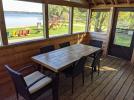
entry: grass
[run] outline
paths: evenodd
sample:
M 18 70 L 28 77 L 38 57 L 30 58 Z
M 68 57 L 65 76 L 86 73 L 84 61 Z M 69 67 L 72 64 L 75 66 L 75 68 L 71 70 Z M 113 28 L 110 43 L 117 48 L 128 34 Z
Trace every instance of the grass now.
M 132 35 L 125 34 L 121 33 L 116 33 L 114 44 L 123 46 L 130 47 L 132 36 Z
M 29 26 L 31 27 L 17 28 L 8 28 L 7 31 L 10 34 L 8 38 L 9 42 L 9 43 L 23 41 L 36 39 L 43 38 L 43 25 L 38 31 L 36 26 Z M 115 39 L 114 44 L 115 44 L 123 46 L 129 47 L 131 42 L 131 37 L 133 36 L 126 34 L 117 33 Z M 68 25 L 67 23 L 63 23 L 65 24 L 61 26 L 61 25 L 58 27 L 54 27 L 52 30 L 52 27 L 49 31 L 50 37 L 52 36 L 56 36 L 61 35 L 68 34 Z M 84 23 L 80 23 L 78 24 L 75 22 L 74 21 L 73 28 L 73 33 L 78 32 L 84 32 L 85 30 L 85 25 Z M 15 36 L 10 35 L 12 34 L 18 30 L 30 30 L 30 34 L 27 36 L 20 36 L 22 37 Z
M 8 28 L 7 31 L 9 35 L 8 36 L 9 43 L 23 41 L 27 40 L 31 40 L 41 38 L 43 38 L 43 26 L 39 29 L 37 31 L 37 27 L 35 26 L 29 26 L 31 27 L 16 28 Z M 49 32 L 50 36 L 54 36 L 68 34 L 69 29 L 68 31 L 68 25 L 66 24 L 63 25 L 58 27 L 54 27 L 54 28 L 49 30 Z M 85 25 L 83 23 L 79 24 L 74 23 L 76 24 L 74 24 L 73 32 L 84 32 L 85 30 Z M 30 34 L 26 36 L 21 36 L 21 37 L 13 35 L 14 33 L 18 31 L 19 30 L 30 30 Z

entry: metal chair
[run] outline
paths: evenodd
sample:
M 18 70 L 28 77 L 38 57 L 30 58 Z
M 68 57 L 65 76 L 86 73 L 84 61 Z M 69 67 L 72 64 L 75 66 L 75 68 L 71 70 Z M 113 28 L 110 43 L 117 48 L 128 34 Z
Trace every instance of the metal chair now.
M 93 73 L 96 69 L 96 66 L 98 66 L 98 76 L 100 72 L 100 59 L 102 55 L 103 51 L 104 50 L 99 50 L 99 51 L 95 53 L 95 57 L 93 61 L 91 66 L 92 68 L 91 76 L 91 80 L 93 80 Z
M 60 44 L 59 43 L 60 48 L 64 48 L 65 47 L 70 46 L 70 42 L 65 42 Z
M 55 50 L 55 49 L 54 45 L 50 45 L 40 48 L 40 53 L 45 53 Z
M 38 71 L 34 71 L 34 72 L 26 76 L 23 76 L 23 74 L 21 72 L 27 69 L 32 67 L 33 69 L 33 65 L 28 66 L 21 69 L 17 71 L 14 70 L 9 67 L 9 65 L 5 65 L 6 70 L 7 70 L 11 77 L 13 81 L 15 87 L 17 98 L 17 100 L 19 100 L 19 95 L 23 97 L 25 98 L 23 99 L 30 100 L 34 100 L 38 98 L 41 94 L 45 93 L 45 91 L 49 90 L 47 89 L 52 89 L 53 95 L 53 99 L 54 97 L 54 93 L 55 93 L 53 85 L 53 78 L 49 77 L 50 76 L 45 75 Z
M 74 65 L 68 68 L 69 69 L 64 70 L 64 73 L 66 77 L 71 77 L 72 79 L 72 93 L 73 95 L 74 87 L 74 78 L 80 74 L 82 74 L 82 78 L 83 84 L 84 86 L 84 68 L 86 61 L 87 57 L 83 57 L 77 61 L 72 64 Z
M 89 45 L 96 47 L 102 48 L 103 41 L 97 40 L 90 40 Z
M 102 48 L 103 41 L 97 40 L 90 40 L 90 41 L 89 45 L 92 46 L 100 48 Z M 93 60 L 93 63 L 97 61 L 94 59 L 96 59 L 95 55 L 96 57 L 96 53 L 95 53 L 91 55 L 88 56 L 92 58 L 93 58 L 94 62 Z M 100 55 L 102 56 L 103 51 L 101 50 L 100 54 L 101 53 Z M 94 66 L 93 70 L 94 68 L 94 71 L 96 71 L 96 67 Z M 99 61 L 98 64 L 99 66 Z M 98 53 L 97 54 L 98 56 Z

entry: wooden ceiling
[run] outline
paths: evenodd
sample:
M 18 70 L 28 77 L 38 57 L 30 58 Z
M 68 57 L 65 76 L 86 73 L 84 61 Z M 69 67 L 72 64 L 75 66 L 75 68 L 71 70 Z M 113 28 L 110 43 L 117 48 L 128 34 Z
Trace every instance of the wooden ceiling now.
M 67 6 L 76 7 L 91 8 L 101 8 L 99 9 L 103 8 L 116 7 L 134 7 L 134 0 L 19 0 L 22 1 L 28 1 L 41 3 L 54 4 Z
M 101 7 L 99 8 L 104 7 L 104 8 L 107 7 L 134 7 L 134 0 L 65 0 L 63 1 L 67 1 L 79 3 L 85 5 L 83 4 L 88 4 L 89 8 L 96 8 L 94 7 L 98 8 Z
M 134 3 L 134 0 L 87 0 L 90 6 L 103 5 L 101 4 L 108 5 L 112 5 L 125 4 L 129 4 Z

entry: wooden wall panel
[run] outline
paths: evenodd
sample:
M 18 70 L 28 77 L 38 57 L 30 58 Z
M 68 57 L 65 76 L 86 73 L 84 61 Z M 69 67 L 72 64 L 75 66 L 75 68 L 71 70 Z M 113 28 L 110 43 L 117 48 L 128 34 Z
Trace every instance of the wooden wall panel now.
M 89 33 L 80 33 L 78 34 L 69 35 L 65 36 L 59 37 L 43 40 L 26 43 L 10 45 L 11 46 L 0 47 L 0 90 L 3 92 L 0 92 L 0 96 L 1 100 L 4 100 L 5 98 L 6 97 L 11 96 L 14 92 L 15 94 L 14 89 L 12 83 L 8 74 L 5 70 L 3 66 L 4 64 L 8 64 L 12 66 L 13 66 L 13 68 L 17 70 L 17 69 L 21 68 L 21 65 L 26 65 L 24 64 L 32 63 L 31 58 L 33 56 L 39 53 L 39 49 L 44 46 L 47 45 L 51 44 L 55 45 L 56 48 L 59 48 L 58 44 L 64 42 L 68 41 L 72 44 L 80 43 L 84 43 L 86 44 L 88 43 L 90 38 Z

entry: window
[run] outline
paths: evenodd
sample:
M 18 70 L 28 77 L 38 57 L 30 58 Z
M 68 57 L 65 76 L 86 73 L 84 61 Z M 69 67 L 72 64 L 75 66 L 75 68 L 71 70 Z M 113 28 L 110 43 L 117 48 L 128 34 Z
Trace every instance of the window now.
M 81 8 L 74 8 L 74 12 L 73 21 L 73 33 L 78 32 L 85 32 L 86 25 L 87 13 L 87 9 Z
M 93 11 L 91 17 L 90 28 L 90 32 L 98 32 L 104 34 L 107 32 L 108 25 L 109 19 L 109 12 L 107 11 L 102 11 L 104 12 L 100 11 Z
M 49 36 L 51 37 L 61 35 L 68 34 L 69 28 L 69 7 L 64 6 L 54 5 L 49 4 L 48 6 L 48 10 L 49 24 Z
M 129 47 L 131 46 L 131 43 L 134 31 L 134 12 L 128 11 L 119 11 L 118 16 L 116 28 L 115 33 L 114 44 L 122 46 Z
M 43 38 L 43 17 L 42 8 L 42 4 L 36 3 L 27 2 L 14 0 L 3 0 L 3 4 L 5 20 L 7 32 L 8 37 L 8 41 L 9 43 L 18 42 L 29 40 L 40 39 L 38 38 Z

